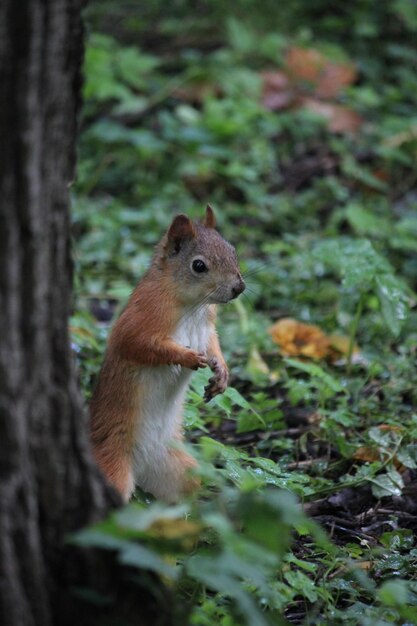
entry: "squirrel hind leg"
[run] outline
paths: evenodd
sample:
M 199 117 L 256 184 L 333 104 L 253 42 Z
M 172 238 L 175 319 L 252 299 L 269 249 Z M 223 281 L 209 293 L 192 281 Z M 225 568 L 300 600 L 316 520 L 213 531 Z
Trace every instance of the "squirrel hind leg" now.
M 135 487 L 135 483 L 132 471 L 130 467 L 129 470 L 121 475 L 118 475 L 116 479 L 112 479 L 111 483 L 121 495 L 124 503 L 127 504 L 130 500 L 134 492 Z
M 138 471 L 136 477 L 136 482 L 143 490 L 148 492 L 158 499 L 162 500 L 169 503 L 174 503 L 178 501 L 180 497 L 191 493 L 198 489 L 200 482 L 199 478 L 195 476 L 191 473 L 198 465 L 196 460 L 182 449 L 165 447 L 159 451 L 158 462 L 151 466 L 138 464 Z
M 96 457 L 96 461 L 98 465 L 108 482 L 118 491 L 122 498 L 124 503 L 128 503 L 134 491 L 135 485 L 131 458 L 125 456 L 117 457 L 113 457 L 110 459 L 101 459 Z
M 200 487 L 201 483 L 200 478 L 192 473 L 198 466 L 197 461 L 183 450 L 174 448 L 170 448 L 168 451 L 169 464 L 172 469 L 173 476 L 172 474 L 174 490 L 180 495 L 187 495 L 192 493 Z

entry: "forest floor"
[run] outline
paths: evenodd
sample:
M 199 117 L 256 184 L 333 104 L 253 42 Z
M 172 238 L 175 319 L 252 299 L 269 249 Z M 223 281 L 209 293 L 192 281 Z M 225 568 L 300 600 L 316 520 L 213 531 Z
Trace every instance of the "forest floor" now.
M 248 288 L 242 298 L 220 311 L 219 332 L 232 375 L 230 390 L 205 406 L 201 395 L 208 373 L 196 373 L 186 404 L 186 432 L 201 463 L 203 495 L 179 507 L 165 507 L 138 494 L 136 503 L 82 539 L 91 545 L 113 545 L 132 566 L 156 571 L 172 586 L 178 599 L 178 624 L 237 626 L 277 624 L 357 625 L 417 624 L 417 368 L 417 167 L 417 52 L 412 42 L 417 35 L 417 16 L 400 1 L 382 9 L 366 30 L 360 12 L 372 3 L 354 1 L 349 14 L 333 15 L 331 6 L 317 18 L 295 1 L 280 9 L 280 28 L 272 29 L 261 9 L 248 20 L 243 3 L 238 17 L 213 3 L 212 12 L 198 16 L 188 9 L 170 8 L 162 20 L 160 2 L 140 15 L 126 3 L 91 3 L 87 17 L 89 28 L 79 169 L 74 194 L 74 235 L 76 255 L 76 303 L 71 329 L 87 397 L 100 366 L 109 326 L 149 262 L 153 247 L 178 211 L 200 218 L 208 201 L 215 208 L 221 233 L 236 246 Z M 145 552 L 135 557 L 138 540 Z

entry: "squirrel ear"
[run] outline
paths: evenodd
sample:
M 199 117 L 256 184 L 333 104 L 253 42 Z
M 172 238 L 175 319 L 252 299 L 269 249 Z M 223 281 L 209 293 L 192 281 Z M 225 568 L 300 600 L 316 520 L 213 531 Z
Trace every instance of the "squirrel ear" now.
M 206 213 L 205 218 L 203 223 L 206 228 L 215 228 L 216 224 L 216 220 L 214 212 L 212 208 L 209 204 L 207 204 L 206 209 Z
M 173 220 L 167 232 L 167 238 L 166 249 L 173 252 L 177 253 L 181 250 L 182 243 L 186 240 L 192 239 L 197 235 L 192 221 L 184 214 L 178 214 Z

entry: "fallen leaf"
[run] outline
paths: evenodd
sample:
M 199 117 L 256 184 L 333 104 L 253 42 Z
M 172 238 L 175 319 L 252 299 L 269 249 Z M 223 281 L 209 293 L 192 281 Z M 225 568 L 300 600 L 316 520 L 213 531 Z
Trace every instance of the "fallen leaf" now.
M 263 81 L 262 103 L 265 108 L 269 110 L 278 110 L 288 108 L 293 102 L 295 98 L 294 90 L 287 75 L 281 71 L 266 71 L 261 73 L 261 77 Z
M 287 50 L 284 70 L 265 71 L 260 74 L 263 82 L 262 103 L 267 110 L 280 110 L 288 108 L 295 108 L 300 106 L 312 111 L 325 118 L 329 130 L 336 133 L 356 133 L 364 121 L 359 114 L 345 106 L 331 102 L 347 87 L 355 82 L 357 78 L 357 71 L 354 65 L 348 62 L 333 62 L 322 53 L 314 49 L 292 47 Z
M 363 124 L 363 120 L 359 114 L 352 110 L 342 105 L 321 101 L 310 97 L 306 97 L 301 99 L 301 106 L 323 117 L 326 121 L 329 130 L 335 133 L 348 134 L 356 133 Z
M 289 77 L 282 71 L 265 71 L 260 74 L 262 78 L 265 91 L 266 90 L 271 90 L 282 91 L 288 89 L 290 85 Z
M 359 461 L 368 462 L 380 461 L 380 460 L 384 461 L 388 456 L 387 450 L 382 450 L 379 448 L 374 448 L 366 446 L 361 446 L 353 453 L 352 458 Z
M 313 84 L 317 82 L 327 62 L 327 60 L 325 56 L 317 50 L 295 47 L 291 47 L 287 52 L 285 58 L 285 65 L 290 76 L 295 80 L 309 82 Z
M 400 432 L 404 431 L 404 428 L 398 425 L 386 424 L 381 424 L 377 426 L 381 431 L 385 432 L 389 431 L 396 432 Z
M 350 339 L 342 335 L 327 335 L 316 325 L 303 323 L 291 318 L 283 318 L 270 327 L 269 331 L 273 339 L 280 347 L 284 355 L 289 356 L 302 356 L 314 359 L 325 359 L 333 363 L 340 361 L 341 357 L 347 356 L 349 352 Z M 354 344 L 352 355 L 357 359 L 360 355 L 359 346 Z
M 269 330 L 273 339 L 280 347 L 283 353 L 288 356 L 304 356 L 315 359 L 323 358 L 328 354 L 329 346 L 329 341 L 326 335 L 318 326 L 299 322 L 290 318 L 284 318 L 275 323 Z
M 362 461 L 365 463 L 372 463 L 375 461 L 380 461 L 384 462 L 388 460 L 391 456 L 389 450 L 384 448 L 367 446 L 361 446 L 352 454 L 352 458 L 358 461 Z M 397 455 L 393 455 L 392 462 L 396 470 L 402 472 L 406 469 L 404 465 L 398 460 Z M 383 430 L 384 425 L 378 426 Z
M 357 72 L 355 66 L 348 64 L 342 64 L 328 63 L 324 68 L 315 89 L 315 94 L 321 98 L 325 98 L 328 99 L 337 97 L 344 89 L 355 82 L 357 77 Z
M 354 83 L 357 78 L 357 71 L 354 65 L 348 62 L 343 63 L 332 61 L 322 53 L 314 49 L 308 49 L 295 47 L 291 47 L 286 54 L 285 62 L 289 76 L 295 81 L 302 81 L 310 83 L 310 87 L 316 96 L 329 99 L 337 97 L 346 87 Z

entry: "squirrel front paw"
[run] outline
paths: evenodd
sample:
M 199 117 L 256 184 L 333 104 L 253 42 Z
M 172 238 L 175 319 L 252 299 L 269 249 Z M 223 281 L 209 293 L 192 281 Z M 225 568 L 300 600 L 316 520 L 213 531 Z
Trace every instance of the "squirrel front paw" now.
M 201 353 L 197 353 L 196 351 L 190 350 L 186 350 L 183 355 L 179 364 L 190 369 L 197 370 L 197 369 L 206 367 L 208 364 L 208 360 L 205 354 Z
M 219 361 L 215 356 L 208 360 L 208 364 L 214 375 L 209 380 L 208 384 L 205 388 L 204 398 L 205 402 L 209 402 L 214 397 L 224 392 L 227 387 L 229 377 L 229 373 L 227 367 L 224 363 Z

